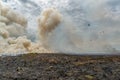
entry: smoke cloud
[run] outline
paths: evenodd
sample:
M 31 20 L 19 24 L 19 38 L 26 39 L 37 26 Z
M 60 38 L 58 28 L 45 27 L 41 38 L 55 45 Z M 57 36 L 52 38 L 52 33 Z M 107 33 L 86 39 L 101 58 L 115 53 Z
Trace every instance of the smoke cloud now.
M 54 22 L 54 24 L 57 24 L 53 21 L 58 21 L 58 17 L 57 18 L 53 18 L 49 17 L 52 14 L 54 14 L 57 16 L 59 16 L 59 15 L 55 13 L 56 10 L 50 12 L 52 13 L 46 16 L 47 15 L 43 15 L 46 14 L 47 14 L 50 9 L 49 8 L 44 10 L 42 13 L 45 13 L 43 14 L 41 14 L 40 18 L 38 21 L 40 33 L 40 36 L 45 36 L 40 38 L 43 43 L 45 43 L 42 45 L 48 46 L 52 49 L 56 51 L 65 53 L 88 54 L 92 54 L 101 53 L 106 54 L 104 53 L 110 54 L 114 52 L 114 53 L 118 53 L 119 52 L 112 44 L 111 40 L 108 38 L 110 34 L 113 34 L 113 30 L 111 28 L 112 27 L 109 22 L 112 21 L 113 21 L 112 25 L 114 24 L 115 29 L 114 28 L 115 32 L 118 26 L 115 24 L 116 22 L 109 9 L 109 5 L 106 3 L 110 2 L 107 0 L 103 1 L 99 0 L 97 3 L 95 0 L 89 0 L 91 1 L 86 0 L 84 2 L 83 0 L 83 5 L 80 7 L 82 7 L 86 10 L 84 10 L 86 13 L 86 20 L 87 20 L 91 23 L 88 23 L 86 22 L 87 25 L 83 25 L 83 23 L 78 23 L 74 22 L 73 17 L 71 17 L 68 13 L 67 16 L 59 12 L 60 15 L 61 15 L 59 23 L 57 25 L 53 25 Z M 51 20 L 53 23 L 49 23 L 49 25 L 45 26 L 47 24 L 47 20 Z M 111 32 L 112 30 L 112 33 L 108 33 L 109 31 Z M 89 27 L 91 28 L 86 28 L 84 27 Z M 48 28 L 52 28 L 52 32 L 51 29 Z M 42 32 L 43 30 L 43 34 L 41 34 Z M 47 38 L 44 38 L 45 37 Z
M 51 51 L 44 48 L 44 46 L 43 48 L 39 42 L 33 42 L 27 38 L 26 33 L 28 32 L 26 31 L 27 25 L 27 20 L 24 16 L 13 10 L 9 7 L 5 5 L 0 3 L 0 55 L 13 55 L 27 53 L 50 53 Z
M 119 13 L 120 9 L 120 5 L 119 7 L 120 1 L 118 0 L 87 0 L 59 0 L 61 1 L 55 0 L 54 1 L 48 0 L 30 0 L 22 1 L 16 0 L 12 1 L 13 0 L 7 0 L 10 1 L 12 6 L 10 6 L 16 9 L 14 10 L 13 10 L 9 7 L 3 4 L 4 3 L 0 4 L 0 49 L 1 53 L 8 52 L 8 53 L 16 49 L 16 53 L 20 51 L 25 52 L 29 52 L 27 53 L 34 52 L 40 53 L 43 52 L 59 52 L 73 54 L 104 54 L 119 53 L 120 51 L 120 36 L 118 35 L 120 32 L 119 28 L 120 22 L 120 17 Z M 36 39 L 36 34 L 38 31 L 39 39 Z M 18 5 L 13 6 L 13 2 Z M 5 51 L 4 49 L 8 50 L 9 51 Z M 38 17 L 36 22 L 36 17 Z M 7 3 L 10 4 L 9 2 Z M 37 26 L 38 23 L 38 28 Z

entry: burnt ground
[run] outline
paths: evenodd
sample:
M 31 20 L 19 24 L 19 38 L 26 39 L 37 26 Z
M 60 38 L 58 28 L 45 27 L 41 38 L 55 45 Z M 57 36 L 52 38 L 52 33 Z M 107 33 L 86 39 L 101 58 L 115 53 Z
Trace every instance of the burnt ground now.
M 4 57 L 0 57 L 0 80 L 120 80 L 120 56 L 83 56 L 73 55 L 55 54 L 24 54 L 26 55 L 13 56 L 9 57 L 9 56 Z

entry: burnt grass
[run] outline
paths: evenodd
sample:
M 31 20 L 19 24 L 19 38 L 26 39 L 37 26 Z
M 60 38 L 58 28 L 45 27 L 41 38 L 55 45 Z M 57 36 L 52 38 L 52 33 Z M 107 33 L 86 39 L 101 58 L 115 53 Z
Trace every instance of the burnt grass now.
M 73 55 L 55 54 L 24 54 L 26 55 L 12 56 L 8 56 L 0 57 L 0 80 L 120 80 L 120 56 L 87 56 Z

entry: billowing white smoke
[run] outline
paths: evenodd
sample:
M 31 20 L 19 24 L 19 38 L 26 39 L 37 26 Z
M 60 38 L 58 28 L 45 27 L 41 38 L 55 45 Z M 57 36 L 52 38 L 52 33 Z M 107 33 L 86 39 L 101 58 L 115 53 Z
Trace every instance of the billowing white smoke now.
M 47 53 L 51 51 L 49 50 L 47 50 L 44 48 L 38 43 L 31 42 L 31 40 L 27 39 L 26 33 L 27 23 L 27 19 L 22 15 L 13 10 L 9 7 L 5 5 L 0 3 L 0 55 L 14 55 L 26 53 L 42 53 L 46 52 Z
M 43 45 L 44 46 L 48 48 L 50 48 L 57 51 L 58 52 L 78 52 L 80 51 L 77 46 L 76 43 L 81 43 L 78 45 L 82 44 L 81 39 L 77 37 L 79 35 L 75 34 L 75 30 L 73 29 L 75 29 L 72 23 L 70 22 L 66 22 L 66 21 L 60 13 L 60 12 L 53 8 L 49 8 L 44 10 L 43 11 L 39 17 L 38 21 L 40 34 L 40 40 Z
M 57 10 L 57 12 L 56 14 L 56 10 L 52 9 L 52 12 L 51 9 L 47 9 L 43 11 L 40 17 L 39 22 L 40 36 L 45 36 L 45 38 L 43 37 L 41 37 L 43 44 L 44 45 L 48 47 L 53 49 L 59 52 L 68 53 L 78 53 L 82 54 L 99 53 L 117 53 L 120 51 L 114 48 L 113 44 L 115 44 L 118 42 L 110 42 L 113 41 L 109 39 L 109 37 L 111 34 L 115 34 L 115 31 L 119 31 L 116 29 L 118 28 L 118 24 L 116 25 L 115 23 L 120 20 L 115 20 L 116 18 L 112 17 L 115 15 L 109 11 L 109 6 L 106 4 L 110 1 L 106 0 L 104 1 L 98 0 L 99 3 L 98 3 L 94 0 L 89 0 L 91 1 L 85 0 L 83 3 L 82 7 L 84 7 L 86 14 L 86 20 L 87 20 L 91 23 L 87 23 L 86 22 L 87 26 L 83 25 L 82 26 L 83 22 L 81 25 L 77 25 L 81 23 L 75 23 L 71 16 L 68 13 L 67 17 L 64 15 L 61 16 L 59 20 L 58 19 L 58 16 L 61 15 Z M 113 25 L 112 27 L 111 24 L 114 25 L 115 29 L 112 29 Z M 90 27 L 89 29 L 85 30 L 85 27 Z M 60 23 L 55 24 L 57 23 L 53 21 L 57 21 Z M 48 25 L 49 19 L 50 21 L 49 25 Z M 109 35 L 109 31 L 113 33 L 111 33 Z M 112 21 L 114 22 L 110 23 L 108 23 Z M 56 17 L 57 17 L 57 18 L 53 18 Z M 115 36 L 111 37 L 112 38 Z M 49 12 L 50 10 L 50 14 Z M 52 27 L 52 31 L 51 29 Z M 50 32 L 49 30 L 50 28 Z M 56 25 L 53 25 L 54 24 Z M 47 25 L 47 28 L 46 26 Z
M 55 1 L 49 0 L 7 0 L 12 2 L 11 3 L 12 7 L 14 2 L 17 2 L 13 8 L 14 8 L 18 11 L 24 14 L 27 18 L 29 23 L 27 28 L 29 33 L 26 35 L 30 35 L 31 39 L 34 38 L 35 34 L 31 32 L 36 32 L 35 27 L 37 29 L 36 23 L 37 23 L 35 19 L 39 14 L 43 10 L 44 10 L 40 16 L 40 19 L 38 20 L 40 33 L 39 32 L 40 37 L 41 35 L 40 42 L 42 42 L 45 47 L 50 48 L 58 52 L 71 53 L 80 53 L 78 54 L 86 53 L 90 54 L 97 53 L 110 53 L 114 52 L 115 53 L 119 52 L 120 48 L 120 43 L 119 45 L 120 40 L 120 36 L 118 35 L 120 32 L 119 26 L 120 24 L 120 15 L 119 17 L 120 11 L 120 1 L 118 0 L 58 0 L 53 0 Z M 50 8 L 51 6 L 57 8 L 55 9 L 47 9 L 45 8 Z M 7 34 L 7 32 L 3 30 L 2 35 Z M 1 20 L 3 20 L 7 22 L 9 20 L 3 19 Z M 15 23 L 19 20 L 14 20 Z M 16 33 L 12 33 L 10 34 L 14 34 Z M 19 23 L 20 24 L 24 22 Z M 32 29 L 29 28 L 33 27 L 32 28 Z M 9 2 L 7 3 L 10 4 Z M 11 17 L 6 17 L 9 18 Z
M 4 39 L 5 38 L 6 38 L 10 36 L 11 37 L 18 37 L 24 35 L 25 35 L 25 30 L 27 26 L 27 22 L 26 18 L 21 15 L 18 13 L 14 11 L 7 6 L 0 4 L 0 35 L 2 35 Z

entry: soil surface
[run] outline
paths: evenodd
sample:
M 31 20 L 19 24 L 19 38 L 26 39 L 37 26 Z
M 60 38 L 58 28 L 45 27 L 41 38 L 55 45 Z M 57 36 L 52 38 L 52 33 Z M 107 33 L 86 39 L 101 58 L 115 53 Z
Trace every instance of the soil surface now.
M 73 55 L 55 54 L 24 54 L 26 55 L 12 56 L 8 56 L 0 57 L 0 80 L 120 80 L 120 56 L 87 56 Z

